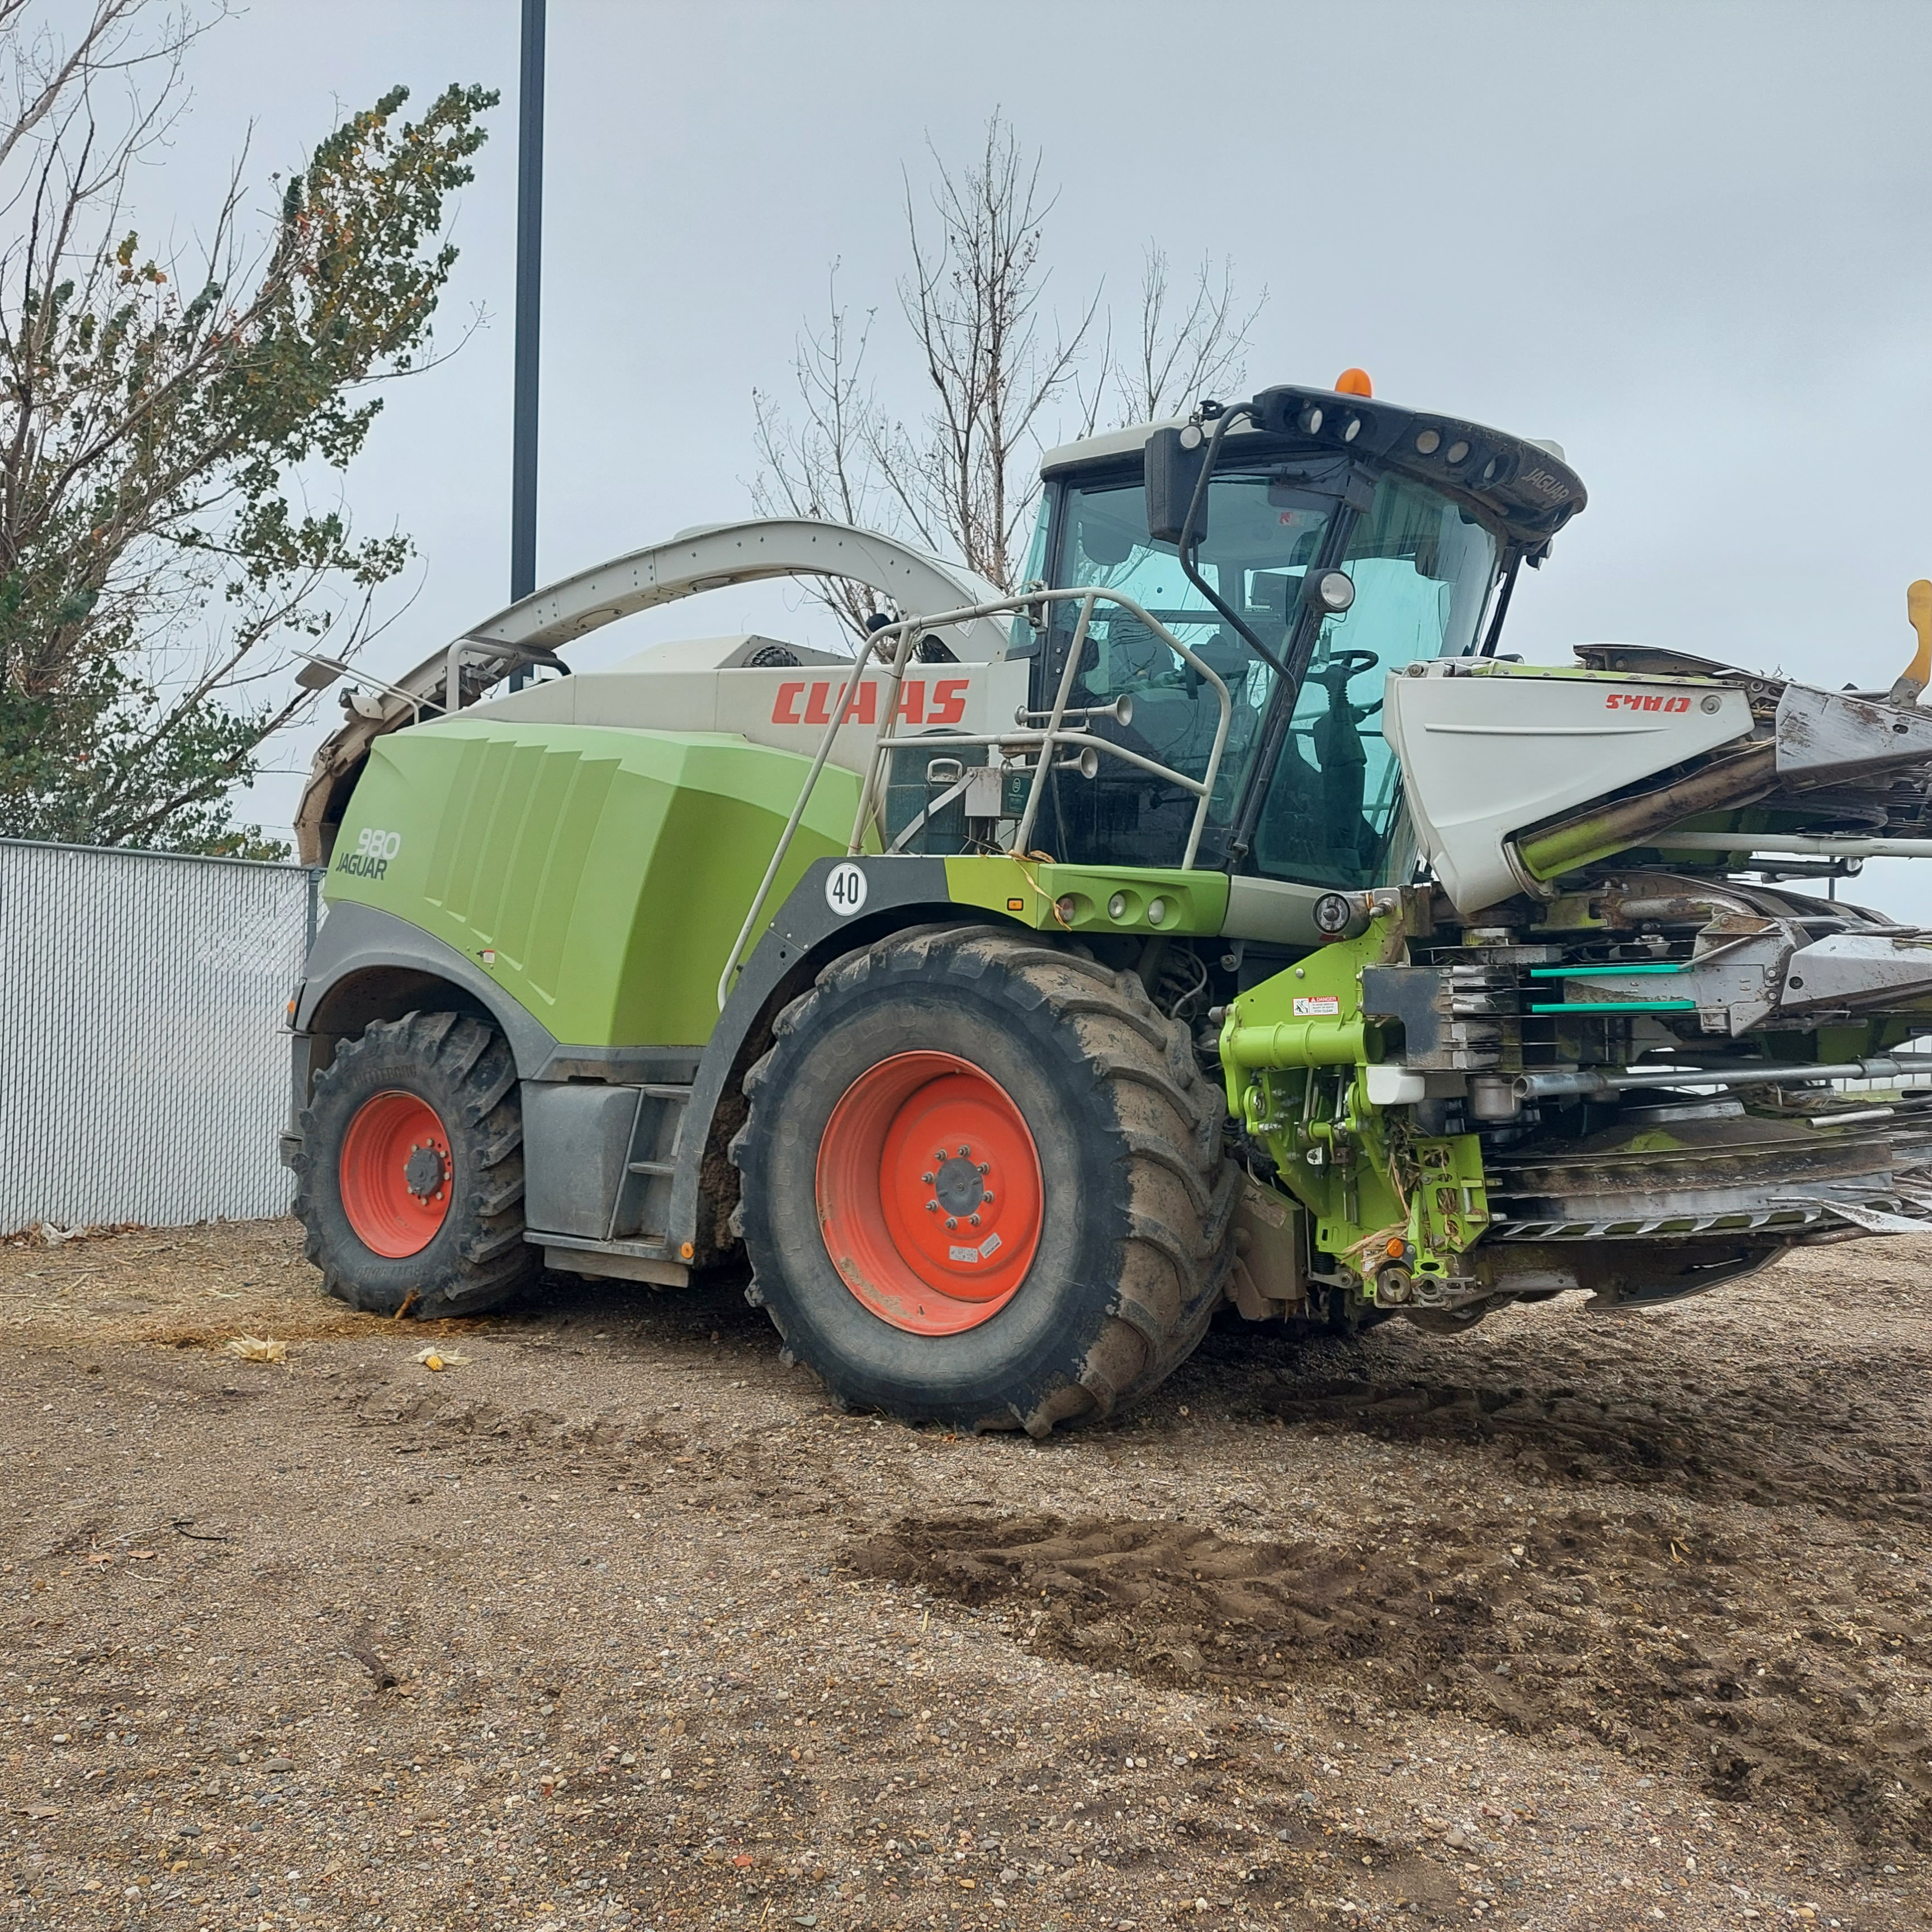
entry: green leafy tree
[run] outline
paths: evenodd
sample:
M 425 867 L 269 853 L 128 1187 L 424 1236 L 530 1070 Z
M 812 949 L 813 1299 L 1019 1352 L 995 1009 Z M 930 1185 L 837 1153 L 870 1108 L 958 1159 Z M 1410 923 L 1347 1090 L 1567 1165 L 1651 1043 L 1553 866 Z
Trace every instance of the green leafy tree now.
M 76 46 L 58 45 L 32 18 L 32 0 L 0 0 L 0 73 L 10 67 L 18 109 L 11 130 L 0 126 L 0 186 L 11 188 L 16 235 L 0 258 L 0 836 L 281 856 L 288 848 L 232 822 L 232 794 L 256 772 L 264 742 L 316 701 L 287 680 L 296 648 L 350 658 L 377 632 L 376 594 L 405 568 L 412 551 L 400 533 L 358 538 L 340 507 L 317 507 L 364 445 L 382 404 L 370 386 L 427 365 L 433 316 L 457 255 L 445 238 L 447 197 L 468 181 L 494 92 L 452 85 L 416 121 L 401 118 L 408 91 L 398 86 L 334 130 L 280 190 L 269 233 L 251 244 L 244 236 L 239 166 L 194 260 L 147 251 L 124 213 L 130 172 L 178 107 L 182 56 L 199 29 L 171 15 L 143 42 L 142 0 L 99 0 Z

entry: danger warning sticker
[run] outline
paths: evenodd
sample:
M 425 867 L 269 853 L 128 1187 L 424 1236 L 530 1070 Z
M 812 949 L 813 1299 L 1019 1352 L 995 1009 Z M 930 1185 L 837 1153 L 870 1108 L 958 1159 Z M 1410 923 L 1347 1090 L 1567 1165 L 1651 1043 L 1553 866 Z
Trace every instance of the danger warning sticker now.
M 1339 1016 L 1340 1010 L 1340 998 L 1336 995 L 1296 996 L 1292 1001 L 1293 1017 Z

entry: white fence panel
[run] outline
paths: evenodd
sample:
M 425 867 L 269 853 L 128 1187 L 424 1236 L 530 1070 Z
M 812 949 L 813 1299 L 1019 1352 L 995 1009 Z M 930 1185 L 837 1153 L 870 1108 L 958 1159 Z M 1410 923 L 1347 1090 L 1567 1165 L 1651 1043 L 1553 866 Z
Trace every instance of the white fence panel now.
M 162 1226 L 283 1214 L 292 1202 L 292 1179 L 278 1159 L 278 1137 L 286 1119 L 289 1058 L 284 1012 L 314 928 L 317 876 L 298 867 L 110 849 L 0 842 L 0 1233 L 48 1220 L 64 1226 L 128 1222 Z

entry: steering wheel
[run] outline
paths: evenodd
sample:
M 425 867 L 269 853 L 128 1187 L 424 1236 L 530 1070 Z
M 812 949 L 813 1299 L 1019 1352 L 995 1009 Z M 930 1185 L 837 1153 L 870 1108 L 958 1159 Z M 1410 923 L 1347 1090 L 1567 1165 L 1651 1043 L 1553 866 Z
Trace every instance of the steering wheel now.
M 1349 649 L 1333 652 L 1323 670 L 1316 675 L 1324 685 L 1333 677 L 1343 687 L 1357 676 L 1379 664 L 1379 654 L 1366 650 Z

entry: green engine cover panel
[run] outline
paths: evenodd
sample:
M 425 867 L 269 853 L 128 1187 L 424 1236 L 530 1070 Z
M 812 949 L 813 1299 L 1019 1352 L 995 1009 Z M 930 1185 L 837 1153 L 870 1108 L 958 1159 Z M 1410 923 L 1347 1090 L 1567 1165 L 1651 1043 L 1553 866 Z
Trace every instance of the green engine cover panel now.
M 326 892 L 328 899 L 358 902 L 409 920 L 470 957 L 560 1040 L 580 1045 L 702 1045 L 716 1024 L 718 976 L 809 767 L 807 759 L 723 734 L 661 732 L 458 718 L 378 738 L 336 839 Z M 810 863 L 844 850 L 857 803 L 857 775 L 826 767 L 766 904 L 775 910 Z

